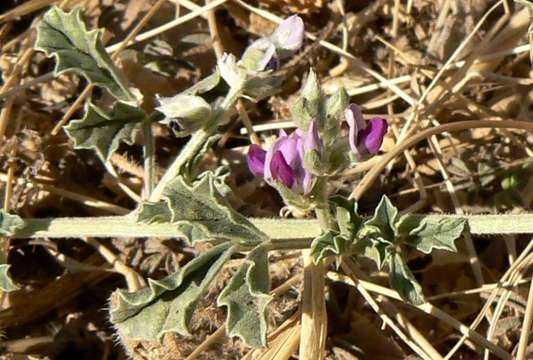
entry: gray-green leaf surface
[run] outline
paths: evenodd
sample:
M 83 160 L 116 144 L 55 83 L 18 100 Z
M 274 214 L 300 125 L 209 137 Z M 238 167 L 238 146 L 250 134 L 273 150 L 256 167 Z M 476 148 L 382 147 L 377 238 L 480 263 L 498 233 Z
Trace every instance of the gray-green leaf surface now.
M 37 37 L 35 47 L 56 58 L 55 74 L 58 75 L 67 71 L 74 71 L 84 76 L 89 81 L 97 85 L 104 87 L 117 98 L 130 101 L 134 100 L 128 89 L 125 81 L 107 53 L 99 37 L 101 31 L 97 30 L 88 31 L 81 15 L 79 7 L 68 13 L 63 12 L 60 8 L 53 6 L 44 16 L 37 28 Z

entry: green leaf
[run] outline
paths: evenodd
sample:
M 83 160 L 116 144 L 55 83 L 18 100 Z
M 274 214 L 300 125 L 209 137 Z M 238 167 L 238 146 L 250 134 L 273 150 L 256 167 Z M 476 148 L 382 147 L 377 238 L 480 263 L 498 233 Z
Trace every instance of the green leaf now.
M 267 246 L 261 245 L 252 250 L 245 259 L 243 263 L 219 296 L 217 302 L 219 306 L 226 306 L 228 310 L 227 321 L 226 320 L 227 331 L 230 336 L 237 336 L 244 340 L 247 344 L 253 347 L 260 347 L 266 345 L 267 324 L 266 315 L 266 308 L 271 299 L 269 293 L 268 250 Z
M 455 219 L 448 219 L 432 220 L 429 218 L 423 218 L 416 227 L 414 227 L 409 231 L 407 239 L 403 241 L 409 245 L 413 246 L 418 250 L 429 255 L 434 249 L 441 249 L 456 252 L 455 240 L 459 238 L 465 229 L 466 223 L 466 219 L 461 218 Z M 402 231 L 406 231 L 406 225 L 404 225 Z M 413 225 L 417 223 L 414 221 Z
M 398 214 L 398 211 L 396 207 L 394 207 L 386 195 L 384 195 L 375 210 L 373 217 L 365 222 L 365 226 L 371 227 L 372 229 L 376 230 L 375 236 L 382 240 L 392 243 L 394 243 L 396 236 L 395 231 Z
M 24 225 L 24 221 L 17 215 L 13 215 L 8 213 L 3 210 L 0 210 L 0 236 L 5 236 L 7 237 L 12 235 L 16 230 Z
M 361 238 L 356 244 L 355 248 L 357 253 L 372 260 L 376 265 L 379 270 L 381 270 L 391 254 L 392 246 L 391 244 L 384 242 L 371 238 Z
M 425 301 L 421 287 L 408 267 L 401 255 L 395 252 L 389 260 L 390 272 L 390 286 L 397 291 L 403 300 L 414 305 L 422 305 Z
M 332 196 L 329 201 L 332 205 L 335 214 L 335 218 L 341 234 L 350 239 L 354 239 L 362 223 L 362 218 L 358 215 L 357 210 L 357 203 L 353 200 L 349 200 L 343 197 L 339 196 Z
M 163 200 L 156 203 L 146 202 L 142 204 L 137 220 L 144 223 L 161 222 L 170 222 L 176 225 L 177 231 L 183 235 L 192 243 L 199 241 L 215 239 L 223 239 L 249 245 L 257 244 L 269 238 L 243 216 L 232 209 L 220 194 L 217 187 L 216 176 L 212 173 L 208 172 L 192 185 L 188 184 L 181 175 L 170 182 L 163 192 Z
M 60 8 L 53 6 L 44 16 L 37 28 L 37 39 L 34 47 L 43 51 L 49 56 L 56 56 L 55 76 L 68 71 L 73 71 L 79 73 L 92 83 L 104 87 L 117 98 L 130 101 L 134 100 L 130 94 L 126 84 L 107 53 L 99 37 L 101 31 L 97 30 L 88 31 L 82 18 L 79 8 L 73 10 L 69 13 L 65 13 Z
M 311 244 L 311 253 L 314 259 L 314 263 L 318 263 L 323 259 L 330 256 L 337 256 L 349 252 L 349 240 L 344 237 L 336 232 L 330 230 L 323 233 L 319 236 L 315 238 Z
M 9 273 L 10 264 L 0 264 L 0 290 L 4 292 L 11 292 L 20 289 L 20 286 L 15 283 L 12 279 Z
M 85 116 L 81 119 L 73 120 L 65 128 L 65 132 L 74 142 L 75 149 L 93 149 L 103 159 L 108 160 L 111 156 L 118 148 L 121 142 L 129 144 L 133 144 L 136 134 L 139 129 L 142 122 L 146 118 L 146 114 L 141 110 L 133 107 L 121 102 L 116 102 L 111 113 L 107 113 L 93 104 L 89 102 Z
M 201 297 L 226 262 L 231 256 L 234 250 L 230 243 L 224 243 L 213 248 L 194 259 L 177 272 L 168 276 L 161 280 L 148 280 L 149 287 L 130 293 L 120 290 L 115 291 L 116 305 L 110 310 L 111 320 L 121 336 L 130 340 L 158 340 L 167 332 L 176 332 L 182 335 L 190 335 L 189 324 L 196 306 Z

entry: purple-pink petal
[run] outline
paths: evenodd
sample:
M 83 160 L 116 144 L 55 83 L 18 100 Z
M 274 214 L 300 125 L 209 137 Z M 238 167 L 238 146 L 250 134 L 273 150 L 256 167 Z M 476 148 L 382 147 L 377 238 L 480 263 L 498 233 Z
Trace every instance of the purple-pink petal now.
M 266 153 L 260 146 L 252 143 L 249 147 L 247 159 L 247 163 L 250 170 L 254 176 L 258 176 L 262 177 L 264 176 L 264 172 Z
M 349 140 L 350 146 L 353 152 L 358 155 L 359 153 L 357 148 L 358 142 L 358 135 L 360 131 L 364 130 L 366 126 L 361 110 L 359 106 L 355 104 L 351 104 L 344 110 L 344 115 L 349 127 Z
M 272 175 L 272 179 L 276 181 L 280 181 L 288 188 L 292 188 L 294 184 L 295 180 L 295 175 L 293 169 L 289 165 L 285 159 L 281 151 L 277 151 L 273 154 L 270 166 L 270 171 Z
M 293 15 L 282 21 L 271 36 L 272 41 L 274 42 L 276 46 L 284 50 L 293 51 L 297 51 L 302 45 L 304 38 L 304 24 L 302 19 L 298 15 Z
M 308 152 L 314 150 L 319 151 L 321 146 L 319 136 L 317 125 L 317 121 L 314 119 L 310 122 L 309 127 L 304 137 L 304 148 L 305 152 Z
M 387 131 L 388 127 L 386 120 L 378 117 L 374 117 L 368 122 L 367 126 L 364 130 L 360 132 L 359 137 L 359 142 L 362 143 L 368 152 L 373 155 L 377 154 L 382 144 L 385 135 Z

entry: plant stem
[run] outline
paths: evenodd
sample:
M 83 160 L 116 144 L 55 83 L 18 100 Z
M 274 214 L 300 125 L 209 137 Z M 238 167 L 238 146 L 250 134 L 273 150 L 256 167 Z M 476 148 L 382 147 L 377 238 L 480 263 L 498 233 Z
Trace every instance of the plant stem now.
M 169 167 L 149 197 L 149 201 L 157 201 L 160 199 L 167 184 L 177 177 L 183 170 L 184 166 L 200 152 L 202 148 L 211 136 L 214 135 L 219 125 L 227 114 L 227 113 L 235 103 L 241 94 L 241 89 L 230 88 L 228 93 L 218 109 L 213 121 L 205 127 L 195 132 L 171 165 Z
M 175 224 L 167 223 L 156 223 L 150 224 L 138 223 L 130 216 L 111 216 L 109 217 L 58 218 L 30 218 L 24 219 L 24 226 L 17 230 L 10 238 L 18 239 L 47 237 L 52 238 L 71 238 L 88 237 L 103 238 L 116 237 L 120 238 L 143 237 L 166 237 L 175 238 L 180 236 Z M 430 220 L 452 219 L 463 218 L 467 219 L 471 235 L 519 234 L 533 234 L 533 214 L 470 215 L 433 215 L 413 214 L 408 216 L 416 218 L 426 217 Z M 295 248 L 288 244 L 284 240 L 297 242 L 303 240 L 301 244 L 310 244 L 310 240 L 319 235 L 321 227 L 317 220 L 274 219 L 265 218 L 250 218 L 249 220 L 272 240 L 276 249 L 282 249 Z
M 153 135 L 152 126 L 152 122 L 147 119 L 143 122 L 144 148 L 143 146 L 144 156 L 144 181 L 145 193 L 144 197 L 149 198 L 153 190 L 155 179 L 155 139 Z

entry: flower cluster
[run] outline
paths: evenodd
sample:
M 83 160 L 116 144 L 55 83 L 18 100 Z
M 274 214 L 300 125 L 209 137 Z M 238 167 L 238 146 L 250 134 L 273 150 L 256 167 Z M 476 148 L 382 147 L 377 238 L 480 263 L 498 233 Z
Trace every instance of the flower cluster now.
M 336 141 L 347 141 L 356 161 L 360 161 L 378 153 L 388 128 L 387 123 L 383 118 L 375 117 L 368 121 L 364 120 L 360 108 L 355 104 L 349 104 L 343 112 L 343 116 L 349 128 L 348 136 L 331 139 L 322 139 L 322 132 L 316 119 L 311 120 L 306 131 L 298 128 L 289 136 L 283 129 L 274 143 L 266 151 L 256 144 L 250 145 L 247 160 L 249 169 L 255 176 L 263 177 L 267 183 L 276 188 L 284 187 L 295 193 L 307 195 L 313 190 L 313 186 L 317 177 L 327 175 L 317 172 L 316 168 L 310 165 L 309 158 L 322 160 L 330 158 L 327 153 L 333 151 Z M 323 145 L 328 143 L 333 144 L 329 148 Z M 326 169 L 329 164 L 323 164 Z M 340 125 L 337 132 L 340 133 Z

